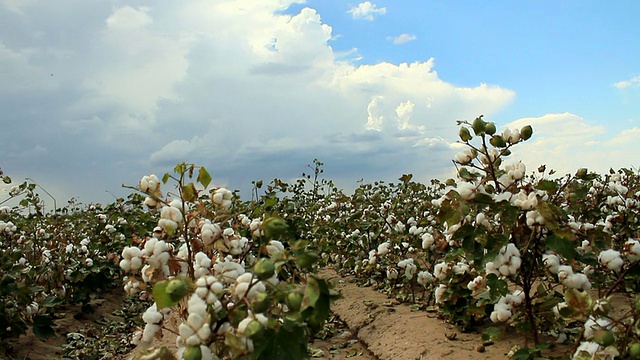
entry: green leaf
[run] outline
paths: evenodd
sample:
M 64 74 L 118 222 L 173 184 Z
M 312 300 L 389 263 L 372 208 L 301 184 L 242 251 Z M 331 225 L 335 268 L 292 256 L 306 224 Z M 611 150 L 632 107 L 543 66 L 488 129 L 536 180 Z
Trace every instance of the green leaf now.
M 46 297 L 43 301 L 43 305 L 48 308 L 50 308 L 54 307 L 59 304 L 63 302 L 63 299 L 56 296 L 48 296 L 50 297 Z
M 175 166 L 174 171 L 175 173 L 180 174 L 182 175 L 185 171 L 186 169 L 186 165 L 184 162 L 180 162 L 182 163 L 179 163 Z
M 506 295 L 509 291 L 507 282 L 505 280 L 499 279 L 497 275 L 492 273 L 486 276 L 487 284 L 490 288 L 490 294 L 492 298 L 497 298 Z
M 549 192 L 550 194 L 554 194 L 557 190 L 558 189 L 558 185 L 556 182 L 548 180 L 540 180 L 537 186 L 537 189 Z
M 307 282 L 304 296 L 301 309 L 303 310 L 310 307 L 315 307 L 321 293 L 320 284 L 318 280 L 314 276 L 310 275 L 307 278 Z
M 195 187 L 194 183 L 189 183 L 182 187 L 182 196 L 184 200 L 189 202 L 193 202 L 197 200 L 197 191 Z
M 170 281 L 161 281 L 155 284 L 152 291 L 153 297 L 157 305 L 157 309 L 159 310 L 176 305 L 180 301 L 173 301 L 167 293 L 167 286 Z
M 40 315 L 36 315 L 33 320 L 34 323 L 32 328 L 33 332 L 39 339 L 44 340 L 48 337 L 56 335 L 52 327 L 56 326 L 52 319 L 48 316 Z
M 495 340 L 499 338 L 501 334 L 501 332 L 499 328 L 495 327 L 489 327 L 485 329 L 484 329 L 482 333 L 482 340 L 484 341 L 491 340 Z
M 170 177 L 170 174 L 169 173 L 165 173 L 162 179 L 162 181 L 165 185 L 167 183 Z
M 577 252 L 573 243 L 567 238 L 561 237 L 554 235 L 550 235 L 547 239 L 547 245 L 549 249 L 556 252 L 569 260 L 573 260 L 576 256 Z
M 200 167 L 199 170 L 197 180 L 200 184 L 202 184 L 205 189 L 208 187 L 212 180 L 211 176 L 205 168 L 206 167 Z

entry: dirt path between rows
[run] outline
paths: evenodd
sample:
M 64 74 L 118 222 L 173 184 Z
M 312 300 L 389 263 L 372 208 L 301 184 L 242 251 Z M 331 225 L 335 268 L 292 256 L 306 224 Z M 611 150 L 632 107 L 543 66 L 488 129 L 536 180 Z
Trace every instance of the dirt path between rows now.
M 437 318 L 435 313 L 423 311 L 414 311 L 408 304 L 397 304 L 385 295 L 370 288 L 358 287 L 353 277 L 342 277 L 332 270 L 328 269 L 319 273 L 322 277 L 337 281 L 337 288 L 343 296 L 332 305 L 333 312 L 344 321 L 371 353 L 371 357 L 354 357 L 354 359 L 378 359 L 382 360 L 411 359 L 504 359 L 514 346 L 523 346 L 524 336 L 512 332 L 504 335 L 493 344 L 483 344 L 480 333 L 462 333 L 456 327 Z M 554 356 L 564 357 L 562 353 L 563 349 L 554 350 Z
M 310 355 L 312 359 L 355 360 L 468 359 L 505 359 L 508 352 L 515 346 L 523 346 L 524 337 L 509 330 L 493 344 L 483 344 L 479 333 L 463 333 L 456 327 L 438 318 L 436 312 L 416 311 L 407 304 L 401 304 L 385 295 L 369 287 L 359 287 L 354 277 L 342 277 L 331 269 L 324 269 L 318 275 L 336 283 L 336 288 L 343 296 L 332 304 L 332 313 L 345 323 L 346 327 L 341 329 L 327 339 L 313 341 L 310 345 Z M 107 294 L 107 299 L 96 301 L 97 312 L 89 317 L 77 316 L 82 314 L 70 309 L 57 320 L 56 337 L 45 341 L 38 340 L 31 334 L 21 337 L 15 344 L 17 358 L 37 360 L 59 358 L 66 333 L 77 329 L 88 323 L 93 323 L 101 316 L 107 316 L 120 305 L 122 293 Z M 153 346 L 166 346 L 175 352 L 175 335 L 166 330 L 164 339 L 155 342 Z M 551 355 L 560 358 L 566 358 L 567 347 L 556 347 Z

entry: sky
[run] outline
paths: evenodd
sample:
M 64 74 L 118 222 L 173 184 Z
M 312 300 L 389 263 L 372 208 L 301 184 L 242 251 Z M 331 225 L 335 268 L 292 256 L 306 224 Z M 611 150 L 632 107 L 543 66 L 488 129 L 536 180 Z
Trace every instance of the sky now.
M 247 199 L 252 181 L 295 180 L 316 159 L 324 163 L 324 176 L 349 193 L 362 182 L 393 181 L 410 172 L 418 182 L 454 176 L 453 157 L 459 150 L 456 120 L 471 120 L 480 115 L 500 128 L 533 125 L 534 138 L 515 148 L 511 159 L 524 161 L 530 171 L 543 164 L 563 175 L 584 166 L 594 171 L 640 167 L 640 1 L 496 1 L 470 2 L 418 0 L 393 1 L 293 0 L 95 0 L 0 0 L 0 168 L 18 184 L 28 177 L 52 195 L 60 206 L 72 197 L 81 203 L 110 202 L 131 192 L 121 184 L 135 185 L 143 175 L 168 173 L 181 161 L 205 166 L 213 178 L 213 185 L 239 189 Z M 0 201 L 8 197 L 4 188 Z

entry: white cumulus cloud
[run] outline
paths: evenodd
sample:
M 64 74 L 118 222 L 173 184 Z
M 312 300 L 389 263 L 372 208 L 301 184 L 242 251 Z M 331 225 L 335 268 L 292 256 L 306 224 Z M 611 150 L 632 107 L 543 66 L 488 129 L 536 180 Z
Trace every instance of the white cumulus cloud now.
M 378 16 L 386 14 L 386 8 L 384 7 L 379 8 L 374 4 L 368 1 L 358 3 L 358 6 L 352 8 L 348 11 L 354 19 L 361 19 L 371 21 L 375 19 Z
M 620 81 L 613 84 L 614 87 L 621 89 L 631 87 L 639 86 L 640 84 L 640 76 L 636 76 L 626 80 Z
M 397 36 L 391 36 L 387 37 L 388 40 L 394 42 L 392 43 L 398 45 L 403 44 L 412 41 L 416 39 L 416 36 L 405 33 Z

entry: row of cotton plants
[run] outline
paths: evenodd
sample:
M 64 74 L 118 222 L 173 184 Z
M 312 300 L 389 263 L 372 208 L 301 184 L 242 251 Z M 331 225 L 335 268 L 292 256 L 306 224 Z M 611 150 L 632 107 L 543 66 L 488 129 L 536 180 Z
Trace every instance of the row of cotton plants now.
M 483 324 L 511 327 L 524 334 L 530 334 L 536 347 L 520 351 L 535 354 L 550 342 L 574 343 L 570 356 L 579 357 L 623 355 L 639 349 L 640 327 L 636 308 L 640 253 L 639 232 L 640 178 L 636 172 L 624 169 L 600 176 L 580 168 L 575 175 L 558 176 L 543 165 L 532 170 L 521 162 L 509 161 L 513 147 L 533 136 L 531 126 L 498 132 L 494 124 L 479 118 L 471 123 L 460 122 L 460 142 L 464 149 L 453 160 L 459 176 L 443 183 L 435 181 L 428 185 L 413 183 L 410 175 L 403 176 L 397 184 L 374 183 L 362 185 L 352 196 L 330 195 L 317 210 L 318 227 L 323 229 L 326 260 L 359 277 L 362 283 L 375 286 L 405 301 L 436 305 L 453 322 L 467 329 Z M 596 304 L 609 303 L 613 295 L 625 298 L 624 309 L 611 309 Z
M 335 297 L 326 281 L 315 275 L 310 269 L 318 257 L 306 241 L 299 240 L 290 230 L 286 221 L 278 215 L 264 215 L 272 210 L 278 201 L 242 203 L 226 188 L 209 189 L 211 178 L 204 167 L 183 163 L 174 168 L 174 174 L 166 174 L 161 180 L 155 175 L 143 176 L 137 189 L 147 195 L 144 201 L 150 212 L 158 215 L 157 226 L 138 242 L 122 249 L 119 265 L 127 274 L 124 287 L 129 294 L 154 299 L 153 303 L 142 316 L 145 326 L 133 335 L 133 342 L 139 346 L 138 359 L 157 353 L 153 340 L 162 337 L 177 320 L 177 357 L 184 359 L 206 359 L 229 358 L 238 359 L 307 358 L 307 345 L 313 333 L 321 328 L 329 312 L 330 300 Z M 164 186 L 169 189 L 163 194 Z
M 82 207 L 72 201 L 66 207 L 47 214 L 43 214 L 43 206 L 33 183 L 24 182 L 11 188 L 8 200 L 15 199 L 18 205 L 0 207 L 0 316 L 0 357 L 9 356 L 13 350 L 13 339 L 25 333 L 29 327 L 37 337 L 45 338 L 54 334 L 55 325 L 53 320 L 62 307 L 79 304 L 84 312 L 92 312 L 91 303 L 105 291 L 110 291 L 118 282 L 120 271 L 117 263 L 118 253 L 132 233 L 148 227 L 143 213 L 133 209 L 136 199 L 107 206 L 95 205 Z

